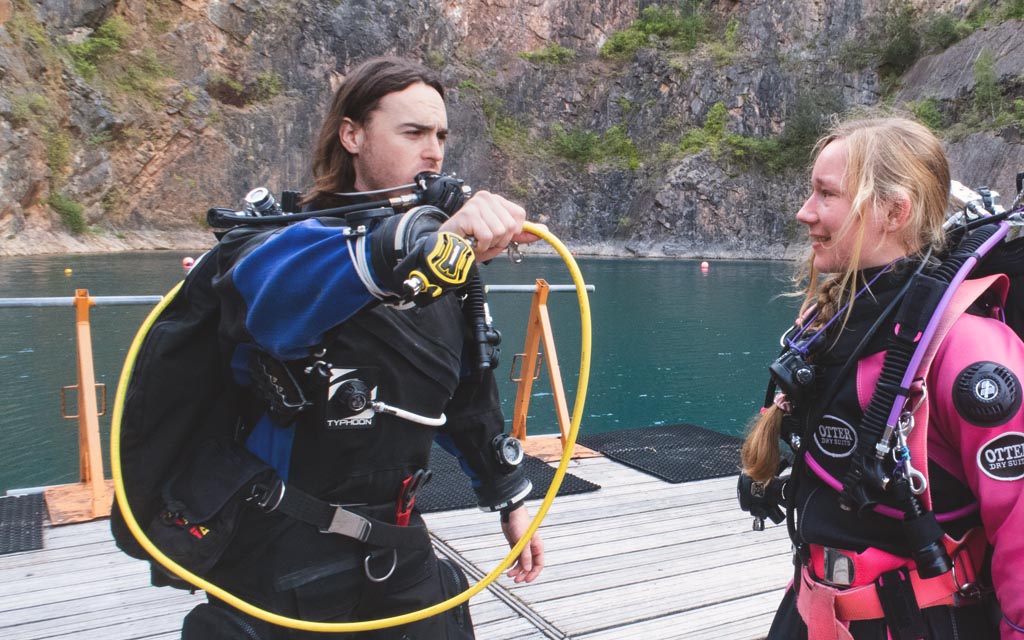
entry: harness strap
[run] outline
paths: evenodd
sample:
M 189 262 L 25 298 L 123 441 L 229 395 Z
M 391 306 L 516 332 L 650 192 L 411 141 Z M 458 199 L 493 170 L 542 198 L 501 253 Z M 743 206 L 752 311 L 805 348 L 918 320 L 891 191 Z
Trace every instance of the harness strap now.
M 260 496 L 253 495 L 257 504 L 267 512 L 278 511 L 288 516 L 317 527 L 320 532 L 338 534 L 355 539 L 370 545 L 387 548 L 400 548 L 424 550 L 432 548 L 426 526 L 418 525 L 398 526 L 379 519 L 388 515 L 394 517 L 395 503 L 379 505 L 339 505 L 326 502 L 293 486 L 280 485 Z
M 822 638 L 846 638 L 841 635 L 830 635 L 829 626 L 824 620 L 833 619 L 838 629 L 843 622 L 884 618 L 885 614 L 875 581 L 855 587 L 843 589 L 818 581 L 813 561 L 802 566 L 798 603 L 798 610 L 811 631 L 809 638 L 818 638 L 813 629 L 818 628 Z M 946 536 L 944 542 L 953 561 L 953 569 L 935 578 L 922 579 L 914 567 L 907 565 L 910 582 L 917 603 L 920 609 L 937 606 L 959 606 L 973 602 L 982 594 L 976 583 L 980 567 L 983 563 L 987 545 L 983 529 L 976 527 L 970 531 L 958 542 Z M 876 575 L 867 577 L 873 581 L 883 573 L 893 570 L 891 566 L 879 566 Z
M 817 640 L 854 640 L 848 629 L 849 623 L 842 621 L 838 613 L 839 605 L 837 598 L 841 591 L 818 582 L 811 576 L 808 566 L 804 565 L 801 572 L 798 592 L 797 605 L 798 612 L 808 628 L 808 637 Z

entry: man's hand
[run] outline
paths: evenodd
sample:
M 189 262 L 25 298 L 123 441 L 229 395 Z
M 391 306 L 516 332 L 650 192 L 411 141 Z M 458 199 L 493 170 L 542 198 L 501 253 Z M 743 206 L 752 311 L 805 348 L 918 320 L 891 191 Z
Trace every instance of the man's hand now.
M 511 242 L 525 244 L 540 240 L 537 236 L 523 231 L 523 224 L 527 215 L 523 208 L 499 195 L 484 191 L 478 191 L 448 220 L 442 225 L 441 230 L 454 232 L 463 237 L 474 237 L 476 244 L 474 249 L 478 261 L 483 262 L 494 258 L 506 249 Z
M 521 553 L 515 565 L 508 571 L 507 576 L 514 579 L 514 583 L 531 582 L 541 573 L 544 566 L 544 554 L 543 543 L 538 531 L 530 540 Z M 508 523 L 501 523 L 502 530 L 510 546 L 514 546 L 524 534 L 529 526 L 531 518 L 527 509 L 524 505 L 509 513 Z

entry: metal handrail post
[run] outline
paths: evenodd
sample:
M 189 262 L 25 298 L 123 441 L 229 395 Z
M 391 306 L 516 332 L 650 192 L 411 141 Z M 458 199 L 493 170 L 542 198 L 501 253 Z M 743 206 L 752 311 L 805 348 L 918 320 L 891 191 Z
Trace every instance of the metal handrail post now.
M 92 512 L 94 518 L 109 513 L 110 504 L 105 504 L 104 477 L 98 417 L 99 413 L 96 398 L 96 387 L 93 361 L 89 309 L 94 303 L 87 290 L 77 289 L 74 301 L 76 312 L 76 334 L 78 359 L 78 389 L 79 409 L 78 413 L 80 456 L 80 475 L 82 483 L 88 486 L 91 494 Z

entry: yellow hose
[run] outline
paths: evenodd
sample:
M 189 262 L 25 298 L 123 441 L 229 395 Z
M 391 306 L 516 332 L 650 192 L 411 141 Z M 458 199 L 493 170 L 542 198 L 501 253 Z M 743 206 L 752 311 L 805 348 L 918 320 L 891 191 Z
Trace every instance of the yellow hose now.
M 589 377 L 591 342 L 591 326 L 589 302 L 584 281 L 574 259 L 561 241 L 543 227 L 527 222 L 523 229 L 550 243 L 566 264 L 576 287 L 581 317 L 581 351 L 579 380 L 571 423 L 560 462 L 548 491 L 525 533 L 500 564 L 477 583 L 458 595 L 432 606 L 406 614 L 374 620 L 342 623 L 311 622 L 279 615 L 259 608 L 229 593 L 187 570 L 162 553 L 147 537 L 135 519 L 126 498 L 121 466 L 120 435 L 125 396 L 139 350 L 153 323 L 179 291 L 183 283 L 178 283 L 149 314 L 140 328 L 128 351 L 114 402 L 111 431 L 111 464 L 117 502 L 126 523 L 143 548 L 165 568 L 194 586 L 248 614 L 272 624 L 307 631 L 337 633 L 362 632 L 411 623 L 444 612 L 465 602 L 488 586 L 513 564 L 541 524 L 551 505 L 563 480 L 574 449 L 585 402 Z

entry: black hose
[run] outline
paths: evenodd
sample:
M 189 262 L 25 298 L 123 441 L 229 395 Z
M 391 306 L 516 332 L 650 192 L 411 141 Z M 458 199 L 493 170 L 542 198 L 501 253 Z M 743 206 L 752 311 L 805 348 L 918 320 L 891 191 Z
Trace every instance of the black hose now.
M 498 364 L 500 333 L 491 327 L 487 320 L 486 301 L 486 296 L 478 268 L 474 267 L 473 275 L 464 287 L 465 297 L 463 304 L 463 312 L 471 331 L 473 341 L 476 351 L 476 363 L 479 370 L 496 369 Z
M 238 226 L 267 225 L 283 225 L 317 217 L 343 217 L 350 213 L 366 210 L 391 206 L 391 200 L 379 200 L 379 201 L 359 203 L 340 207 L 296 213 L 261 216 L 255 216 L 241 215 L 234 211 L 226 208 L 216 207 L 209 209 L 207 215 L 207 223 L 213 228 L 230 228 Z
M 868 436 L 861 439 L 852 464 L 843 482 L 845 495 L 853 484 L 863 479 L 869 480 L 881 489 L 885 484 L 882 478 L 864 478 L 866 461 L 871 457 L 886 427 L 886 421 L 898 396 L 908 392 L 901 385 L 918 344 L 916 339 L 919 327 L 906 326 L 890 337 L 878 384 L 860 426 L 864 434 Z M 916 274 L 910 295 L 905 298 L 897 319 L 911 315 L 926 322 L 932 317 L 947 287 L 962 267 L 997 230 L 996 224 L 978 229 L 969 236 L 963 238 L 956 248 L 929 274 Z M 922 303 L 926 304 L 926 308 L 918 308 Z

